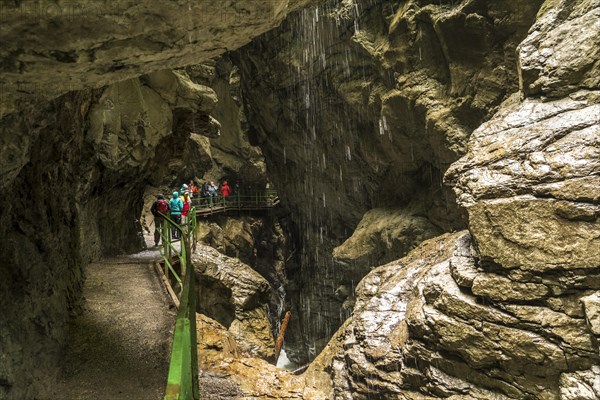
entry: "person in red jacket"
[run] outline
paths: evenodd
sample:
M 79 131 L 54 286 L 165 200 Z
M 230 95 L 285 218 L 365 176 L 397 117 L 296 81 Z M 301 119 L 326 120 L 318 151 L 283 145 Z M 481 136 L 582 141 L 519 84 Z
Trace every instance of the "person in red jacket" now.
M 182 224 L 187 224 L 188 222 L 188 218 L 189 209 L 190 211 L 192 205 L 188 190 L 186 191 L 183 196 L 183 206 L 181 216 L 182 214 Z
M 228 181 L 224 181 L 221 186 L 221 194 L 225 203 L 229 202 L 228 201 L 228 198 L 231 190 L 227 182 Z

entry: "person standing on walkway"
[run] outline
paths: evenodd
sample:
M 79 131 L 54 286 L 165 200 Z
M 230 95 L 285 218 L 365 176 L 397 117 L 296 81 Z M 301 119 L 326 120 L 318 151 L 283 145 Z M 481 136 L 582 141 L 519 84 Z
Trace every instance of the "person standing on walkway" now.
M 211 180 L 209 185 L 208 187 L 208 191 L 211 205 L 215 203 L 216 203 L 218 194 L 218 188 L 214 185 L 214 181 Z
M 184 183 L 183 183 L 179 191 L 181 197 L 182 195 L 183 197 L 183 193 L 186 191 L 188 191 L 188 185 Z
M 179 197 L 179 192 L 175 191 L 169 203 L 169 208 L 170 206 L 171 213 L 170 217 L 176 224 L 181 225 L 181 213 L 183 209 L 183 201 Z M 178 227 L 174 227 L 172 236 L 175 240 L 181 238 L 181 229 Z
M 190 193 L 190 197 L 191 199 L 200 197 L 199 196 L 199 188 L 195 181 L 193 180 L 191 180 L 189 185 Z
M 156 201 L 152 204 L 151 208 L 151 212 L 154 217 L 154 223 L 155 227 L 154 234 L 154 238 L 155 246 L 159 246 L 158 245 L 160 241 L 164 218 L 167 214 L 170 208 L 168 203 L 165 198 L 163 194 L 159 194 Z
M 201 205 L 203 206 L 209 204 L 209 193 L 208 188 L 209 184 L 208 181 L 206 181 L 202 184 L 200 192 L 202 199 Z
M 222 183 L 221 188 L 221 196 L 222 194 L 224 204 L 226 204 L 228 200 L 229 195 L 231 190 L 226 180 Z
M 190 192 L 186 191 L 183 196 L 182 220 L 182 224 L 185 225 L 188 223 L 188 213 L 191 208 L 192 203 L 190 197 L 189 193 Z

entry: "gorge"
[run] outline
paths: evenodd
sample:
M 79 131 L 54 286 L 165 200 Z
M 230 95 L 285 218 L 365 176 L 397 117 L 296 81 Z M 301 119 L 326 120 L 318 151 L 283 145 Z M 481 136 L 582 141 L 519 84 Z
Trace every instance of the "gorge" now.
M 192 179 L 234 180 L 250 187 L 274 186 L 281 203 L 269 216 L 220 216 L 200 223 L 201 250 L 194 257 L 199 283 L 200 368 L 238 386 L 226 398 L 393 399 L 598 399 L 600 390 L 600 0 L 306 0 L 87 2 L 1 1 L 0 152 L 0 255 L 1 326 L 0 399 L 46 398 L 59 373 L 69 337 L 68 321 L 85 307 L 82 291 L 88 264 L 109 256 L 139 252 L 146 247 L 142 236 L 152 230 L 148 210 L 154 196 Z M 298 365 L 311 364 L 303 375 L 294 375 L 274 368 L 273 341 L 285 310 L 293 313 L 284 343 L 287 356 Z M 263 374 L 274 377 L 264 387 L 254 383 Z

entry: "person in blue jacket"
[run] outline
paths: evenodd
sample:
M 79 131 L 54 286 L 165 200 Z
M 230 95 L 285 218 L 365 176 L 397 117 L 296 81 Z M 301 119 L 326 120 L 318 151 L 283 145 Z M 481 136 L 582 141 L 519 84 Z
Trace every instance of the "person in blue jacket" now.
M 179 225 L 181 224 L 181 213 L 183 209 L 183 201 L 179 197 L 179 192 L 175 191 L 169 203 L 169 205 L 171 212 L 170 216 L 173 221 Z M 173 239 L 181 239 L 181 229 L 173 229 Z

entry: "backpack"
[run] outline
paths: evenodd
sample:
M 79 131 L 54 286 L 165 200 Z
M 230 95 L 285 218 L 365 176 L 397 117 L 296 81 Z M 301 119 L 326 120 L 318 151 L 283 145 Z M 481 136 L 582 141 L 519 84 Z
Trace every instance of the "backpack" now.
M 163 199 L 159 199 L 155 204 L 156 204 L 156 214 L 154 215 L 167 215 L 169 208 L 167 201 Z

